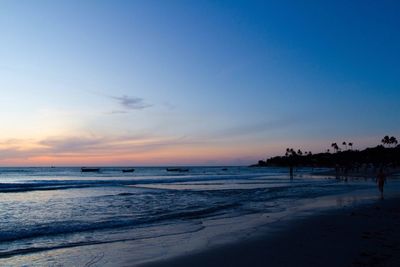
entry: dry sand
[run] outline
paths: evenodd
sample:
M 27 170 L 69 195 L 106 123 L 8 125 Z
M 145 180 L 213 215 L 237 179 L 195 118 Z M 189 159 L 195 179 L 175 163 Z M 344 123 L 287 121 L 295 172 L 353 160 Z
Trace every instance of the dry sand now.
M 174 266 L 267 266 L 271 267 L 278 266 L 385 266 L 400 267 L 400 199 L 392 199 L 378 200 L 372 204 L 366 204 L 360 207 L 349 207 L 327 212 L 310 217 L 290 222 L 274 233 L 261 234 L 256 238 L 205 250 L 201 252 L 161 261 L 145 264 L 146 267 Z

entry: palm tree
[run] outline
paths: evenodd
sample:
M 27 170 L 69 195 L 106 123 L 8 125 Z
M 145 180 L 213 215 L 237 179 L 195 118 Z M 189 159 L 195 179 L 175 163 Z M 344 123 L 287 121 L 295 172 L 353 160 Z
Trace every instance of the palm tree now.
M 329 153 L 330 153 L 330 149 L 327 149 L 326 152 Z
M 396 138 L 393 136 L 391 138 L 390 136 L 389 143 L 389 144 L 393 144 L 393 148 L 394 147 L 396 146 L 398 142 Z
M 345 141 L 341 144 L 346 147 L 346 151 L 347 149 L 347 143 Z
M 332 143 L 331 146 L 335 151 L 336 152 L 338 152 L 339 148 L 337 144 L 338 143 Z
M 297 155 L 296 151 L 292 148 L 287 148 L 286 151 L 285 156 L 288 157 Z
M 351 142 L 350 142 L 348 144 L 350 148 L 351 151 L 353 147 L 353 143 Z
M 302 156 L 303 153 L 302 152 L 300 149 L 298 149 L 297 154 L 300 156 Z
M 390 144 L 390 140 L 389 136 L 385 135 L 387 136 L 384 136 L 384 137 L 381 141 L 383 145 L 389 145 Z

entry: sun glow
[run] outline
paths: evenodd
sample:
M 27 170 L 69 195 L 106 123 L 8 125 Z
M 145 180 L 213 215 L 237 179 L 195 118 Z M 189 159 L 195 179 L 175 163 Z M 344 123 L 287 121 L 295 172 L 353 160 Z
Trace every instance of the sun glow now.
M 246 164 L 255 160 L 264 149 L 253 146 L 243 145 L 232 146 L 228 144 L 202 143 L 191 142 L 187 140 L 183 140 L 179 138 L 145 137 L 126 136 L 122 137 L 99 137 L 87 136 L 85 137 L 59 137 L 47 138 L 39 140 L 30 139 L 10 140 L 0 144 L 0 149 L 2 153 L 0 160 L 1 165 L 47 166 L 52 165 L 76 166 L 87 165 L 133 165 L 137 166 L 160 165 L 225 165 L 234 162 L 237 164 Z

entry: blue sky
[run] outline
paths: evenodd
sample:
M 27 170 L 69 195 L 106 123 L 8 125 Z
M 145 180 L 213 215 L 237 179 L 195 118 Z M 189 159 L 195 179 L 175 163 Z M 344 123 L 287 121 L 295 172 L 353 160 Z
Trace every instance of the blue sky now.
M 0 134 L 1 165 L 51 164 L 129 164 L 144 165 L 177 164 L 248 164 L 257 159 L 284 153 L 286 146 L 317 152 L 327 149 L 332 142 L 352 141 L 359 148 L 378 144 L 383 135 L 400 135 L 399 86 L 400 4 L 396 1 L 184 1 L 0 1 L 0 29 L 2 33 L 0 48 L 0 87 L 2 91 L 0 107 L 3 129 Z

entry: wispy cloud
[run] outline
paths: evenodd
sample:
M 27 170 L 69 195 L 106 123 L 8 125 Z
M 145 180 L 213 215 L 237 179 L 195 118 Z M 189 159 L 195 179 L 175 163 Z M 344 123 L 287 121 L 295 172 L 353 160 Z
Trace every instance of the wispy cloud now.
M 118 97 L 112 96 L 111 98 L 115 99 L 119 104 L 122 109 L 123 109 L 122 112 L 118 110 L 119 111 L 114 111 L 114 113 L 122 113 L 123 111 L 130 110 L 140 110 L 151 107 L 152 105 L 145 102 L 144 99 L 137 97 L 132 97 L 125 95 Z
M 49 156 L 56 157 L 65 157 L 84 156 L 91 157 L 95 156 L 110 157 L 117 155 L 128 155 L 134 153 L 143 153 L 161 150 L 173 146 L 189 145 L 192 142 L 184 137 L 161 137 L 139 134 L 141 135 L 117 136 L 98 136 L 76 137 L 50 137 L 40 140 L 35 141 L 31 140 L 12 140 L 12 144 L 6 140 L 0 143 L 0 156 L 0 160 L 11 159 L 24 159 Z
M 54 138 L 49 138 L 39 141 L 38 144 L 44 147 L 49 151 L 53 152 L 62 152 L 60 153 L 67 152 L 86 151 L 91 149 L 102 144 L 102 143 L 106 141 L 102 138 L 93 137 L 93 138 L 70 137 L 68 138 Z
M 111 115 L 125 114 L 130 112 L 133 111 L 141 110 L 152 107 L 154 105 L 149 103 L 142 98 L 141 97 L 125 95 L 120 96 L 112 95 L 95 91 L 87 90 L 87 92 L 92 94 L 95 95 L 108 98 L 114 101 L 118 106 L 118 108 L 115 108 L 110 111 L 104 112 L 104 114 Z
M 107 114 L 111 115 L 120 114 L 125 114 L 129 112 L 125 110 L 113 110 L 109 112 L 104 113 Z

